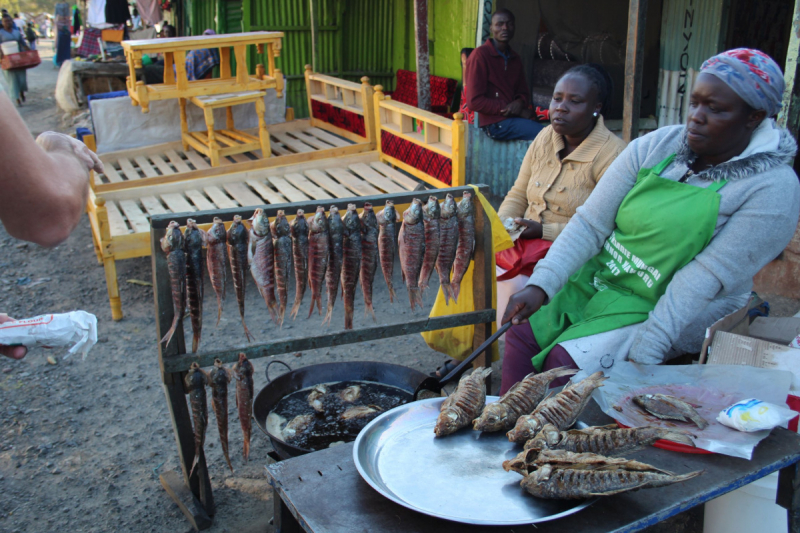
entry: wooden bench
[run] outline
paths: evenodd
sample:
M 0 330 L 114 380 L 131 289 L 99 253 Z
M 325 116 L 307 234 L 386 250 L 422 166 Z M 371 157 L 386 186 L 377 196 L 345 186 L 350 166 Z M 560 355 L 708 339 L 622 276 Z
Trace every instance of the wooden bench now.
M 219 167 L 221 157 L 252 152 L 260 149 L 264 157 L 268 157 L 270 153 L 270 141 L 264 117 L 265 113 L 264 91 L 250 91 L 246 92 L 206 96 L 198 96 L 187 98 L 190 102 L 203 110 L 207 128 L 206 132 L 189 132 L 186 117 L 186 105 L 187 99 L 180 98 L 180 111 L 182 138 L 184 150 L 188 150 L 190 146 L 199 152 L 210 157 L 211 167 Z M 232 106 L 254 103 L 259 125 L 257 137 L 235 129 Z M 226 112 L 226 128 L 221 130 L 215 130 L 214 109 L 225 108 Z M 225 147 L 219 145 L 224 143 Z

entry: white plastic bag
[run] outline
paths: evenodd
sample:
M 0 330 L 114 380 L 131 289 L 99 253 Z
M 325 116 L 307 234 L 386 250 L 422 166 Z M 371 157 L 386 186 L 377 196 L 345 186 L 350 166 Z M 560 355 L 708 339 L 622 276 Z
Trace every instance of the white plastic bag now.
M 764 430 L 770 430 L 778 426 L 785 425 L 788 421 L 797 416 L 796 412 L 786 407 L 762 401 L 754 398 L 750 398 L 736 403 L 721 411 L 716 420 L 726 426 L 744 432 L 754 432 Z
M 68 313 L 43 315 L 31 318 L 12 321 L 0 324 L 0 344 L 12 346 L 21 345 L 29 348 L 36 347 L 71 346 L 65 358 L 74 353 L 81 353 L 84 360 L 93 345 L 97 342 L 97 320 L 95 315 L 82 311 L 75 311 Z

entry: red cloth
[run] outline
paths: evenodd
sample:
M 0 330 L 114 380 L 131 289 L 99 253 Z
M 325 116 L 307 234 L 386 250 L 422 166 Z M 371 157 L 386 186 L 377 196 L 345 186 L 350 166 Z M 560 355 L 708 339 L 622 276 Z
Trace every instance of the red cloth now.
M 451 159 L 385 131 L 381 131 L 381 151 L 385 154 L 395 158 L 433 177 L 447 185 L 452 185 L 452 163 Z
M 541 239 L 527 239 L 519 238 L 514 242 L 514 247 L 501 251 L 496 254 L 496 265 L 505 270 L 505 273 L 497 277 L 497 281 L 504 281 L 520 275 L 530 276 L 537 262 L 543 258 L 553 243 L 549 241 Z
M 356 134 L 362 137 L 366 137 L 366 133 L 364 121 L 364 117 L 353 112 L 339 108 L 327 103 L 312 100 L 311 117 L 318 119 Z
M 444 116 L 451 119 L 452 115 L 448 113 L 456 88 L 456 80 L 432 75 L 430 78 L 431 100 L 431 111 Z M 418 101 L 416 73 L 408 70 L 398 69 L 396 76 L 397 83 L 395 91 L 384 93 L 391 96 L 395 101 L 418 107 Z
M 796 412 L 800 412 L 800 397 L 789 394 L 787 398 L 787 404 L 789 408 Z M 795 432 L 798 432 L 798 422 L 799 418 L 795 417 L 790 422 L 789 420 L 788 429 Z
M 509 118 L 499 112 L 513 101 L 521 98 L 526 106 L 530 103 L 530 92 L 524 74 L 523 64 L 519 55 L 509 48 L 509 60 L 504 59 L 495 48 L 492 42 L 489 38 L 483 45 L 475 49 L 468 58 L 464 75 L 467 94 L 467 106 L 474 112 L 480 113 L 480 127 L 487 126 Z

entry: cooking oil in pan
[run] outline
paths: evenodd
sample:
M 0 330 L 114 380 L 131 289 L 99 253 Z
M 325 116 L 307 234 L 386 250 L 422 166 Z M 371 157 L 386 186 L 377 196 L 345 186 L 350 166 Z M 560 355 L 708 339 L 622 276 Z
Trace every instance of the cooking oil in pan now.
M 341 443 L 353 441 L 361 430 L 373 419 L 384 412 L 412 400 L 412 394 L 402 389 L 380 383 L 365 381 L 344 381 L 323 384 L 328 391 L 318 397 L 317 411 L 309 402 L 309 396 L 316 387 L 310 387 L 296 391 L 282 398 L 267 418 L 267 429 L 270 434 L 294 446 L 309 450 L 319 450 Z M 287 428 L 297 416 L 311 415 L 304 422 L 311 420 L 308 424 L 294 424 L 300 427 L 305 426 L 292 434 Z

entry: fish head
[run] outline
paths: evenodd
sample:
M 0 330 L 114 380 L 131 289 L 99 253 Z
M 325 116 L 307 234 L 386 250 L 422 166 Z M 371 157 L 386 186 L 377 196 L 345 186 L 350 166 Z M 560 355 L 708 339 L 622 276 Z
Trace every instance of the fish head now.
M 456 214 L 457 207 L 453 195 L 450 193 L 448 193 L 440 208 L 440 217 L 445 219 L 449 219 Z
M 348 208 L 343 221 L 345 227 L 350 231 L 360 231 L 360 220 L 358 216 L 355 204 L 348 204 Z
M 486 431 L 491 432 L 498 431 L 505 428 L 508 412 L 504 405 L 499 403 L 487 405 L 480 417 L 479 417 L 473 421 L 473 429 L 480 431 Z
M 452 410 L 447 410 L 440 413 L 433 431 L 437 437 L 445 436 L 458 430 L 458 414 Z
M 420 199 L 414 198 L 411 204 L 407 210 L 403 213 L 403 217 L 404 223 L 411 224 L 411 225 L 419 223 L 422 218 L 422 203 Z
M 363 211 L 361 217 L 362 223 L 365 230 L 371 229 L 373 230 L 377 229 L 378 225 L 378 220 L 371 203 L 365 202 Z
M 257 236 L 262 237 L 268 235 L 270 231 L 269 226 L 269 220 L 265 213 L 263 209 L 257 207 L 251 220 L 251 225 L 252 229 Z
M 324 207 L 318 206 L 313 217 L 311 217 L 309 225 L 310 231 L 314 233 L 319 233 L 325 231 L 327 228 L 327 220 L 325 216 L 325 211 Z
M 180 230 L 179 224 L 175 221 L 170 221 L 163 237 L 160 242 L 163 252 L 169 253 L 174 250 L 182 249 L 183 245 L 183 236 Z
M 289 235 L 290 231 L 290 227 L 287 219 L 283 210 L 277 211 L 275 220 L 272 225 L 272 230 L 275 237 L 284 237 Z
M 462 199 L 458 204 L 457 209 L 457 216 L 460 218 L 465 218 L 473 214 L 472 194 L 469 192 L 464 192 Z
M 435 196 L 429 196 L 428 200 L 425 206 L 425 213 L 428 219 L 436 219 L 440 218 L 440 206 L 438 200 Z

